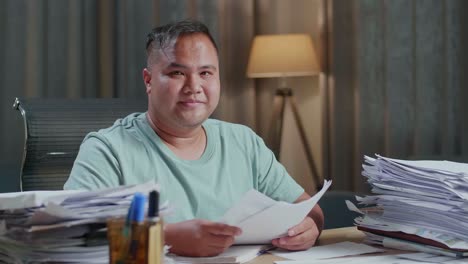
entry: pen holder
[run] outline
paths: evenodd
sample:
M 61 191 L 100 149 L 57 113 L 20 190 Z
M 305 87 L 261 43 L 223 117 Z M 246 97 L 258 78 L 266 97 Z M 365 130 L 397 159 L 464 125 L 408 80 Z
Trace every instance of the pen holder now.
M 146 263 L 151 264 L 161 264 L 164 257 L 163 249 L 164 245 L 162 221 L 155 223 L 146 221 L 140 224 L 133 224 L 126 227 L 124 218 L 112 218 L 107 220 L 107 236 L 109 244 L 109 252 L 110 264 L 142 264 Z

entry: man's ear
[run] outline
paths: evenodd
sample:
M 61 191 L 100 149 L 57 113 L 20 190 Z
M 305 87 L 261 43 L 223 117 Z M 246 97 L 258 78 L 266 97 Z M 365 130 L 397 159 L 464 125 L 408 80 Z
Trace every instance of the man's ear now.
M 143 78 L 146 89 L 146 93 L 149 94 L 151 91 L 151 75 L 150 71 L 146 68 L 144 68 L 143 71 Z

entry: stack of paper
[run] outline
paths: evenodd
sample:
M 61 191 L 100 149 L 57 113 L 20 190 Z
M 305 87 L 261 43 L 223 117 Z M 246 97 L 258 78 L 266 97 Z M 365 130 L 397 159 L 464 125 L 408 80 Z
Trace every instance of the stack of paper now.
M 375 195 L 358 198 L 359 203 L 368 207 L 361 211 L 348 202 L 348 207 L 354 211 L 360 212 L 364 215 L 356 219 L 359 229 L 373 234 L 368 237 L 369 242 L 378 243 L 390 247 L 432 252 L 455 256 L 468 256 L 468 164 L 445 161 L 409 161 L 386 158 L 379 155 L 375 158 L 365 157 L 362 175 L 366 177 Z
M 28 263 L 32 261 L 36 263 L 46 262 L 63 263 L 109 263 L 105 224 L 107 218 L 124 216 L 126 215 L 134 193 L 139 192 L 147 194 L 150 190 L 159 189 L 158 185 L 154 183 L 146 183 L 141 185 L 125 186 L 97 191 L 42 191 L 15 193 L 0 194 L 0 262 L 13 263 Z

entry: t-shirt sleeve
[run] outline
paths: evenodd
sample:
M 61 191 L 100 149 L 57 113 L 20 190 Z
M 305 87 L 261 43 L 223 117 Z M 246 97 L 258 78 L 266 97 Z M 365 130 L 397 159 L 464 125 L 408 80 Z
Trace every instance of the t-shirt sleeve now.
M 98 136 L 97 134 L 91 133 L 85 139 L 81 145 L 80 149 L 68 179 L 64 186 L 64 190 L 92 190 L 118 186 L 121 173 L 118 161 L 108 144 L 105 143 L 105 139 Z
M 304 190 L 288 173 L 283 165 L 279 162 L 277 160 L 272 151 L 266 146 L 264 142 L 259 136 L 255 135 L 256 148 L 257 170 L 258 190 L 275 200 L 289 202 L 291 203 L 297 200 Z

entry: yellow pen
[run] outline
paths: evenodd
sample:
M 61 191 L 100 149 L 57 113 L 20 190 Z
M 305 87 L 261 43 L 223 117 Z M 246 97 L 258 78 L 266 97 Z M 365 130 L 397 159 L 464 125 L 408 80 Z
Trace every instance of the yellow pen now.
M 149 195 L 148 215 L 150 226 L 148 232 L 148 264 L 159 264 L 163 263 L 164 255 L 164 250 L 163 252 L 164 245 L 164 241 L 163 224 L 162 220 L 159 216 L 159 193 L 156 191 L 151 191 Z

